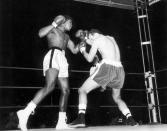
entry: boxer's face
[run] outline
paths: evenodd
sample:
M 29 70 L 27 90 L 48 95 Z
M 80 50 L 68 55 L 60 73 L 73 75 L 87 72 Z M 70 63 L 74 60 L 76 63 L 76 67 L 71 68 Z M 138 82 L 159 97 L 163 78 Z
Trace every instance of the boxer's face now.
M 65 29 L 69 31 L 70 29 L 71 31 L 72 25 L 72 21 L 70 19 L 68 20 L 64 23 Z
M 93 34 L 89 33 L 88 38 L 91 40 L 95 39 L 94 38 Z
M 88 35 L 88 39 L 86 41 L 88 45 L 92 45 L 93 41 L 93 35 L 89 33 Z

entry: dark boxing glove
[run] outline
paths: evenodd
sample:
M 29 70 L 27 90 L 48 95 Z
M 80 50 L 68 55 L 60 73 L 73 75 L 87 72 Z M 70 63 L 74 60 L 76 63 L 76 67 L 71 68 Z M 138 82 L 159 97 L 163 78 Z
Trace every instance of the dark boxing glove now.
M 85 41 L 86 40 L 88 35 L 88 31 L 84 31 L 81 29 L 77 31 L 75 35 L 75 36 L 81 40 L 81 41 Z

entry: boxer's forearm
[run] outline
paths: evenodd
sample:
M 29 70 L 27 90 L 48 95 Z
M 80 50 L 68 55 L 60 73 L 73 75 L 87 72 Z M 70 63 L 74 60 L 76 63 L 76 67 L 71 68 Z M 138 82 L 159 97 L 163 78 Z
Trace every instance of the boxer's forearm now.
M 85 51 L 87 50 L 83 51 L 82 53 L 84 57 L 88 62 L 92 62 L 93 60 L 93 58 Z
M 40 38 L 45 36 L 55 27 L 51 25 L 49 25 L 40 29 L 38 34 Z

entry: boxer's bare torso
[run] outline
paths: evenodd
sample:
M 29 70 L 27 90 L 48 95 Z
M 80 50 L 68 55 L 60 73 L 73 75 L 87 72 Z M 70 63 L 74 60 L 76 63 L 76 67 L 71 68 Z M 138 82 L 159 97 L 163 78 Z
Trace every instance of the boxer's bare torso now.
M 58 47 L 64 50 L 66 49 L 69 38 L 69 36 L 64 32 L 59 29 L 57 29 L 53 28 L 47 35 L 48 44 L 49 48 L 56 47 Z

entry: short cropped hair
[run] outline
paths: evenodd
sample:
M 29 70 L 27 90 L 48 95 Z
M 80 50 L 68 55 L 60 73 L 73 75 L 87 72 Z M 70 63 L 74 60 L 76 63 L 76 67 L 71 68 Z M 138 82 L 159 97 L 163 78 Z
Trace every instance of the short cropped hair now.
M 93 34 L 97 33 L 102 34 L 101 31 L 100 31 L 97 29 L 91 29 L 89 32 L 89 34 Z
M 72 16 L 71 18 L 69 15 L 64 15 L 66 21 L 71 20 L 73 22 Z

